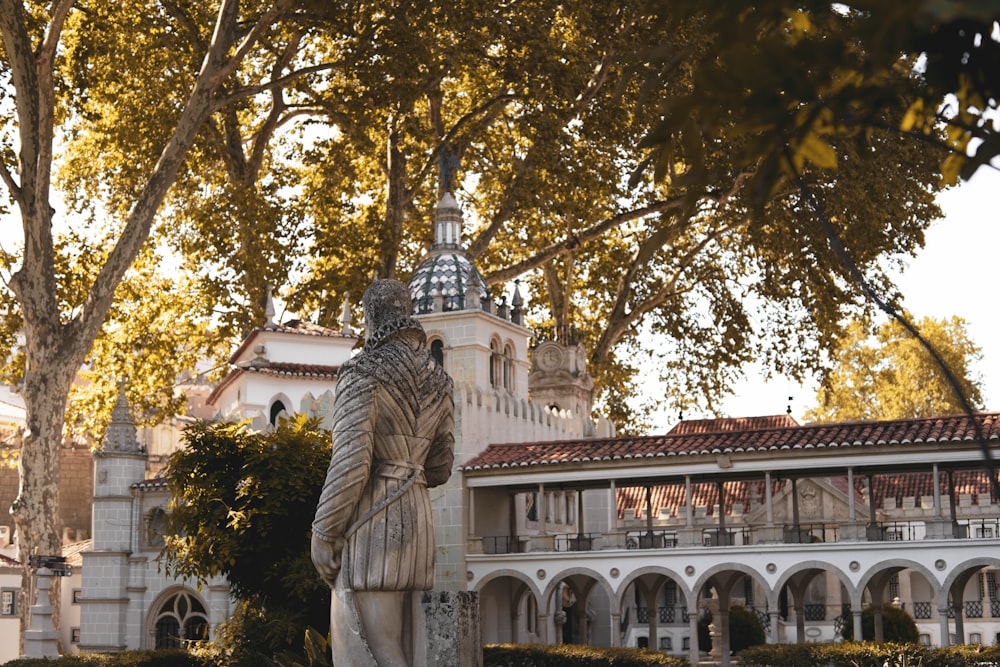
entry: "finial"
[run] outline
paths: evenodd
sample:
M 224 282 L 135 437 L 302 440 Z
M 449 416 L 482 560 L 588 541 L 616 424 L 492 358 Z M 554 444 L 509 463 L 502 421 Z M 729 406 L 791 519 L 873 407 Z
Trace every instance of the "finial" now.
M 274 321 L 274 317 L 276 313 L 273 301 L 272 292 L 272 288 L 269 284 L 266 288 L 265 307 L 264 314 L 266 319 L 265 324 L 266 327 L 273 327 L 277 326 Z
M 789 402 L 786 408 L 786 414 L 791 417 L 792 411 L 791 402 L 793 401 L 794 397 L 790 396 L 789 395 L 788 400 Z
M 448 145 L 444 143 L 439 159 L 440 180 L 439 187 L 442 195 L 445 193 L 454 192 L 454 187 L 453 180 L 458 168 L 460 165 L 460 161 L 457 155 L 451 151 Z
M 352 326 L 352 317 L 349 298 L 350 298 L 349 292 L 345 292 L 340 320 L 340 324 L 342 325 L 341 333 L 349 336 L 354 334 Z
M 514 293 L 513 293 L 511 301 L 511 305 L 518 308 L 524 305 L 523 299 L 521 294 L 519 290 L 520 279 L 515 279 L 514 283 L 515 285 Z
M 105 452 L 140 452 L 141 448 L 138 442 L 135 424 L 131 416 L 129 407 L 125 392 L 127 376 L 122 376 L 119 382 L 119 392 L 105 436 L 103 448 Z

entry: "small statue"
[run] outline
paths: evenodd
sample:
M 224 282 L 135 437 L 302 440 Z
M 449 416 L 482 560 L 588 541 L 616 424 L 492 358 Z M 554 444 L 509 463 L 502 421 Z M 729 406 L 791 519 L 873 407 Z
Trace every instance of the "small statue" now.
M 453 381 L 430 356 L 422 326 L 411 317 L 412 307 L 407 287 L 395 280 L 377 280 L 364 292 L 363 307 L 367 333 L 364 351 L 340 369 L 333 414 L 333 453 L 313 524 L 312 559 L 318 572 L 334 591 L 331 609 L 331 641 L 334 665 L 401 667 L 410 665 L 402 643 L 406 592 L 428 590 L 433 587 L 435 543 L 428 488 L 445 483 L 451 475 L 454 456 Z

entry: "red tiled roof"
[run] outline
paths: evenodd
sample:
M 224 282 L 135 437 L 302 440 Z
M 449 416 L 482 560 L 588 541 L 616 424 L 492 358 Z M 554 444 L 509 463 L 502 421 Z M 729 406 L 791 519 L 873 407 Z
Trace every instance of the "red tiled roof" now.
M 164 490 L 168 488 L 168 483 L 166 479 L 161 477 L 156 477 L 131 484 L 129 488 L 142 491 Z
M 231 384 L 244 373 L 258 373 L 281 377 L 301 377 L 320 380 L 335 380 L 340 370 L 340 366 L 309 364 L 303 364 L 284 362 L 267 362 L 267 365 L 255 366 L 249 365 L 239 367 L 230 372 L 212 391 L 206 400 L 206 404 L 212 405 L 225 388 Z
M 904 497 L 915 497 L 915 505 L 919 507 L 922 498 L 933 498 L 932 473 L 914 472 L 894 475 L 881 473 L 872 477 L 873 494 L 877 508 L 882 508 L 884 497 L 895 498 L 900 505 Z M 753 501 L 765 503 L 765 481 L 757 480 L 724 482 L 725 512 L 730 515 L 733 505 L 743 503 L 745 513 Z M 653 517 L 658 517 L 663 509 L 671 516 L 678 517 L 686 502 L 686 490 L 683 484 L 650 486 L 650 506 Z M 971 495 L 973 504 L 978 504 L 978 494 L 990 493 L 990 482 L 985 472 L 959 470 L 952 474 L 955 495 Z M 618 516 L 623 519 L 626 510 L 634 510 L 636 518 L 646 517 L 646 503 L 645 487 L 620 487 L 616 489 Z M 716 483 L 692 483 L 692 506 L 707 507 L 710 516 L 718 502 L 718 493 Z M 856 497 L 859 502 L 865 502 L 866 485 L 863 476 L 857 475 L 854 479 Z M 828 478 L 829 483 L 841 491 L 847 491 L 846 475 Z M 785 484 L 784 480 L 772 479 L 772 493 L 777 494 Z M 947 499 L 948 489 L 944 474 L 941 474 L 941 495 Z
M 675 456 L 752 452 L 858 447 L 914 443 L 921 444 L 974 441 L 976 433 L 972 420 L 965 414 L 941 417 L 877 422 L 867 421 L 737 430 L 726 430 L 725 420 L 709 420 L 716 423 L 717 430 L 688 433 L 674 431 L 664 436 L 596 438 L 534 443 L 491 444 L 483 453 L 466 463 L 461 469 L 467 471 L 585 462 L 659 458 Z M 1000 413 L 980 413 L 975 416 L 986 440 L 1000 440 Z
M 667 435 L 682 435 L 727 432 L 739 432 L 766 429 L 796 427 L 800 425 L 789 415 L 782 415 L 735 418 L 688 420 L 681 421 L 669 431 Z
M 241 369 L 250 372 L 256 372 L 269 375 L 304 377 L 323 379 L 336 379 L 340 366 L 292 363 L 286 362 L 268 362 L 267 365 L 257 366 L 251 366 Z

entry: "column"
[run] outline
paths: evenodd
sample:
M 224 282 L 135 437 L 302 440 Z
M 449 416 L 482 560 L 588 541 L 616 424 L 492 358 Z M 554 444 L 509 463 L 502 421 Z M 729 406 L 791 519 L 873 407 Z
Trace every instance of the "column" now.
M 611 626 L 612 630 L 611 635 L 611 647 L 621 647 L 621 634 L 620 630 L 621 624 L 621 614 L 613 611 L 610 615 L 611 619 Z
M 873 639 L 877 642 L 884 642 L 884 634 L 882 610 L 882 604 L 872 604 L 873 612 Z
M 547 504 L 548 506 L 544 484 L 539 484 L 537 493 L 538 503 L 538 508 L 537 508 L 539 527 L 538 528 L 539 535 L 543 536 L 547 534 L 546 521 L 548 509 Z
M 853 468 L 848 466 L 847 473 L 847 490 L 848 498 L 849 520 L 852 523 L 856 521 L 856 496 L 854 489 Z
M 938 609 L 939 617 L 939 623 L 941 636 L 940 645 L 942 648 L 950 645 L 950 635 L 948 615 L 949 610 L 947 606 L 946 607 Z
M 725 520 L 725 501 L 723 481 L 716 481 L 719 511 L 718 522 L 718 544 L 721 546 L 728 546 L 730 542 L 726 533 Z
M 771 475 L 769 471 L 765 471 L 765 482 L 766 522 L 769 527 L 774 525 L 773 499 Z
M 939 471 L 938 464 L 934 463 L 932 468 L 933 484 L 934 512 L 935 519 L 943 519 L 942 510 Z
M 777 608 L 769 610 L 770 626 L 767 641 L 768 644 L 775 644 L 779 643 L 779 630 L 780 612 Z
M 862 610 L 859 608 L 856 609 L 852 607 L 851 611 L 853 626 L 853 636 L 855 641 L 862 641 L 863 637 L 862 614 Z
M 686 475 L 685 478 L 685 484 L 686 504 L 685 515 L 686 527 L 690 528 L 694 528 L 693 509 L 692 505 L 693 499 L 692 487 L 690 475 Z
M 718 620 L 720 636 L 721 652 L 721 667 L 729 667 L 731 663 L 730 648 L 729 608 L 728 610 L 728 602 L 725 609 L 720 605 L 718 613 L 719 618 Z
M 468 488 L 467 491 L 468 498 L 467 521 L 468 532 L 466 536 L 468 538 L 476 535 L 475 510 L 475 495 L 474 488 Z
M 689 660 L 692 665 L 697 665 L 700 661 L 700 649 L 698 639 L 698 613 L 697 604 L 695 604 L 693 609 L 689 604 L 688 610 L 689 612 L 689 633 L 690 637 L 689 646 Z M 697 592 L 692 593 L 697 601 Z
M 794 533 L 794 540 L 797 544 L 801 542 L 801 535 L 799 511 L 799 499 L 797 491 L 797 479 L 792 477 L 792 518 Z
M 954 609 L 956 645 L 961 645 L 966 643 L 964 628 L 964 590 L 959 594 L 963 596 L 957 601 L 953 598 L 952 604 Z

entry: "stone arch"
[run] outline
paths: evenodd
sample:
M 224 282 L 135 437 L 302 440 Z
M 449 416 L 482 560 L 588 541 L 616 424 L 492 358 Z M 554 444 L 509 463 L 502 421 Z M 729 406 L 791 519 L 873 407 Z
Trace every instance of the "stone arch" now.
M 685 600 L 689 599 L 691 591 L 688 587 L 686 582 L 681 574 L 669 568 L 658 566 L 645 566 L 632 571 L 620 582 L 613 601 L 616 608 L 620 609 L 625 601 L 624 597 L 626 592 L 631 584 L 642 576 L 648 574 L 654 574 L 661 575 L 676 582 L 680 593 L 683 594 Z
M 852 608 L 860 609 L 864 592 L 877 576 L 887 573 L 891 570 L 898 571 L 904 569 L 910 569 L 917 572 L 933 585 L 938 585 L 939 580 L 927 567 L 920 563 L 912 560 L 900 558 L 893 558 L 877 563 L 867 570 L 860 578 L 853 594 L 855 597 L 852 601 Z
M 539 626 L 541 617 L 539 592 L 533 582 L 522 573 L 514 570 L 505 570 L 500 572 L 496 572 L 478 582 L 475 588 L 480 594 L 480 613 L 482 620 L 484 640 L 489 643 L 514 643 L 537 642 L 540 638 Z M 522 613 L 522 606 L 530 608 L 530 618 L 526 618 Z M 529 598 L 534 601 L 533 605 L 527 604 Z
M 949 573 L 945 578 L 941 586 L 941 590 L 947 591 L 956 581 L 962 574 L 966 573 L 970 570 L 977 570 L 983 567 L 987 567 L 991 566 L 1000 568 L 1000 558 L 987 556 L 978 556 L 980 557 L 971 558 L 962 562 L 950 569 Z
M 612 606 L 615 598 L 612 588 L 601 574 L 589 568 L 577 567 L 558 571 L 544 591 L 542 602 L 544 614 L 549 621 L 547 630 L 558 643 L 574 643 L 611 646 L 618 642 L 613 620 L 615 616 Z
M 172 586 L 159 594 L 150 607 L 146 622 L 146 629 L 152 648 L 181 648 L 189 641 L 209 638 L 210 621 L 208 604 L 197 592 L 186 586 Z
M 483 587 L 492 581 L 501 577 L 509 577 L 514 578 L 525 584 L 536 596 L 537 598 L 541 599 L 542 591 L 536 586 L 535 582 L 532 578 L 517 570 L 509 569 L 498 569 L 487 574 L 477 581 L 474 590 L 478 592 L 482 591 Z
M 827 571 L 832 572 L 846 589 L 852 603 L 855 599 L 855 587 L 849 575 L 839 567 L 824 561 L 811 560 L 800 562 L 784 570 L 776 581 L 773 587 L 768 589 L 768 602 L 773 609 L 778 607 L 778 597 L 782 588 L 786 585 L 793 576 L 804 571 L 813 570 Z
M 277 425 L 278 420 L 282 414 L 291 416 L 294 404 L 288 396 L 283 392 L 279 392 L 271 397 L 268 403 L 268 408 L 266 413 L 269 426 L 273 427 Z
M 691 595 L 694 599 L 712 578 L 727 572 L 737 572 L 752 578 L 762 585 L 763 589 L 769 594 L 771 589 L 766 580 L 757 570 L 750 566 L 740 563 L 728 562 L 730 563 L 721 563 L 709 568 L 696 579 L 695 584 L 691 589 Z M 727 589 L 726 596 L 730 592 Z M 697 599 L 693 600 L 697 605 Z

